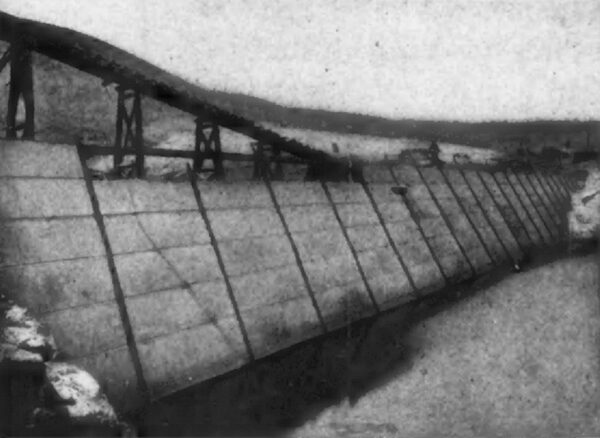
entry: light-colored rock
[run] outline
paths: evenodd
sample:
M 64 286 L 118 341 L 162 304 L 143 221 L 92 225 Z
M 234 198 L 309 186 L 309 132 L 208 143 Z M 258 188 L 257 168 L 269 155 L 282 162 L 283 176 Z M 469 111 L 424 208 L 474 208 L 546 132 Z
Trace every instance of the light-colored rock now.
M 88 419 L 102 422 L 117 423 L 117 417 L 114 410 L 101 390 L 99 384 L 90 374 L 79 367 L 71 364 L 60 362 L 46 362 L 46 376 L 48 384 L 54 389 L 61 400 L 68 401 L 64 405 L 70 417 L 80 419 Z
M 41 362 L 52 358 L 56 353 L 56 345 L 54 339 L 51 335 L 45 333 L 40 323 L 28 313 L 25 308 L 13 304 L 8 310 L 4 311 L 1 320 L 2 332 L 0 336 L 0 360 L 27 361 Z

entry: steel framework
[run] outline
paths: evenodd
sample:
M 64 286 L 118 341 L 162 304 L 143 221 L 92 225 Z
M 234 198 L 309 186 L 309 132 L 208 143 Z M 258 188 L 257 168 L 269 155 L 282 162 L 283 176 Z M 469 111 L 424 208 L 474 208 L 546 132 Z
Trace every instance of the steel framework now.
M 8 139 L 17 139 L 17 132 L 22 130 L 21 138 L 26 139 L 33 139 L 35 131 L 34 114 L 35 108 L 34 103 L 33 80 L 33 72 L 31 52 L 23 40 L 16 34 L 11 41 L 10 48 L 5 52 L 0 60 L 0 71 L 8 64 L 10 64 L 10 79 L 9 92 L 7 104 L 6 135 Z M 17 124 L 17 117 L 18 107 L 20 99 L 23 101 L 25 110 L 25 119 L 23 123 Z
M 136 157 L 135 162 L 136 177 L 144 177 L 143 128 L 141 97 L 141 93 L 137 90 L 128 89 L 119 85 L 117 89 L 118 94 L 116 123 L 115 148 L 113 158 L 113 163 L 115 170 L 120 167 L 124 156 L 123 151 L 129 148 L 134 149 Z

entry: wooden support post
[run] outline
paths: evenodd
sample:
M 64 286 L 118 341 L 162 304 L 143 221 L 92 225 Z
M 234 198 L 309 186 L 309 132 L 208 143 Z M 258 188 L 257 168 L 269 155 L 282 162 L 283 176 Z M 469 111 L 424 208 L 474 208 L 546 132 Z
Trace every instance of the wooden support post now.
M 196 120 L 195 137 L 195 156 L 193 162 L 193 168 L 194 172 L 213 172 L 212 178 L 219 180 L 224 178 L 225 174 L 224 170 L 219 127 L 216 123 L 198 117 Z M 204 169 L 204 161 L 208 159 L 212 161 L 213 167 Z
M 135 152 L 136 158 L 135 172 L 137 177 L 144 177 L 144 152 L 142 106 L 141 93 L 137 90 L 128 90 L 121 86 L 117 86 L 117 113 L 115 129 L 115 136 L 113 165 L 116 171 L 121 164 L 123 159 L 123 150 L 132 148 Z M 128 106 L 128 101 L 133 101 L 130 108 Z
M 9 52 L 3 56 L 3 62 L 10 61 L 10 79 L 9 94 L 7 102 L 6 137 L 9 139 L 17 139 L 17 131 L 21 129 L 17 124 L 16 118 L 18 109 L 19 100 L 22 99 L 25 107 L 25 121 L 23 125 L 22 139 L 34 139 L 35 123 L 33 81 L 33 72 L 31 58 L 31 53 L 17 34 L 11 42 L 11 47 Z

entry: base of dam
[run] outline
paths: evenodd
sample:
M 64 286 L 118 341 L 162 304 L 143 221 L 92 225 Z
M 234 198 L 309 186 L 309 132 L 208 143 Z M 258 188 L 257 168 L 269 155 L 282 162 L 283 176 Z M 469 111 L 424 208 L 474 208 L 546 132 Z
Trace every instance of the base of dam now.
M 597 249 L 589 248 L 576 254 L 561 253 L 538 255 L 524 272 L 512 273 L 509 267 L 455 288 L 403 306 L 373 320 L 360 322 L 321 338 L 298 345 L 238 370 L 155 402 L 136 419 L 140 435 L 247 435 L 283 434 L 300 437 L 369 436 L 502 436 L 597 435 L 600 431 L 598 338 L 600 334 L 600 311 Z

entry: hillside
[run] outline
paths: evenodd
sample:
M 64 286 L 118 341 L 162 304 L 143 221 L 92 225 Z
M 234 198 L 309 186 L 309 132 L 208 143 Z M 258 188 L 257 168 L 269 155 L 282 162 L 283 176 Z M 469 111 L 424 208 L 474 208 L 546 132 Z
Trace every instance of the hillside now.
M 249 95 L 273 103 L 267 117 L 285 107 L 357 113 L 394 120 L 496 121 L 569 120 L 597 120 L 600 108 L 597 96 L 600 83 L 595 73 L 600 69 L 599 42 L 599 6 L 595 0 L 538 2 L 533 1 L 491 2 L 424 0 L 401 2 L 390 0 L 298 3 L 292 0 L 282 0 L 275 3 L 265 0 L 231 0 L 227 2 L 180 0 L 174 4 L 160 0 L 107 0 L 81 8 L 79 0 L 1 0 L 0 10 L 15 16 L 65 28 L 103 41 L 204 90 L 205 94 L 218 93 L 240 106 L 260 104 L 256 99 L 244 99 Z
M 300 140 L 322 138 L 309 145 L 330 153 L 338 148 L 340 154 L 350 153 L 368 156 L 397 153 L 405 147 L 425 146 L 432 140 L 507 151 L 512 151 L 521 143 L 538 150 L 544 146 L 563 147 L 568 140 L 572 150 L 591 148 L 599 143 L 600 131 L 596 122 L 528 122 L 510 123 L 506 122 L 464 123 L 441 121 L 391 120 L 364 115 L 308 109 L 288 108 L 255 97 L 236 95 L 233 101 L 244 107 L 240 111 L 268 128 Z M 43 141 L 71 143 L 80 138 L 103 144 L 111 144 L 114 133 L 116 94 L 113 86 L 106 86 L 97 78 L 37 54 L 34 59 L 37 138 Z M 190 148 L 193 143 L 194 120 L 190 115 L 150 99 L 144 99 L 144 134 L 147 144 L 170 148 Z M 224 150 L 249 153 L 249 138 L 223 129 Z M 233 98 L 214 92 L 208 92 L 216 102 Z M 8 73 L 7 68 L 0 76 L 1 83 L 8 85 Z M 386 139 L 392 139 L 393 145 L 377 145 Z M 5 106 L 6 94 L 0 94 L 0 105 Z M 341 138 L 331 140 L 330 131 Z M 383 138 L 374 142 L 374 136 Z

